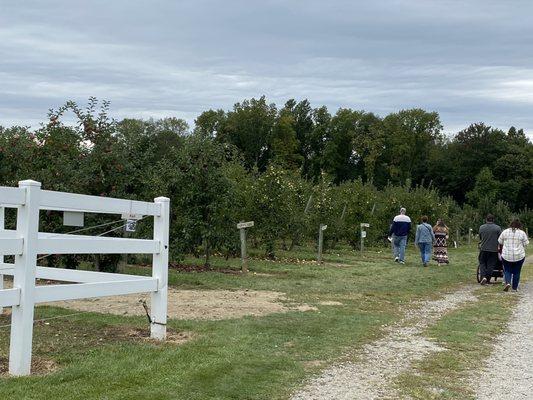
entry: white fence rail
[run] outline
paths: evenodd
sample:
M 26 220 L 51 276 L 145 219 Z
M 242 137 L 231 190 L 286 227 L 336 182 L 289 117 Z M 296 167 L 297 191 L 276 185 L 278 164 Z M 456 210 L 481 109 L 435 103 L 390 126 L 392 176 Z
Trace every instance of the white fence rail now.
M 46 302 L 138 293 L 151 293 L 151 337 L 160 340 L 166 339 L 168 268 L 169 198 L 157 197 L 153 203 L 120 199 L 108 198 L 42 190 L 39 182 L 29 180 L 19 182 L 19 188 L 0 187 L 0 307 L 12 307 L 9 373 L 17 376 L 30 374 L 34 311 L 35 304 Z M 40 209 L 50 210 L 145 216 L 154 216 L 153 240 L 117 238 L 59 234 L 38 232 Z M 37 265 L 37 254 L 153 254 L 152 277 L 42 267 Z M 17 208 L 17 230 L 5 230 L 5 207 Z M 40 286 L 35 285 L 35 278 L 78 283 Z M 3 275 L 13 275 L 13 289 L 3 289 Z M 14 264 L 6 263 L 3 255 L 15 256 Z

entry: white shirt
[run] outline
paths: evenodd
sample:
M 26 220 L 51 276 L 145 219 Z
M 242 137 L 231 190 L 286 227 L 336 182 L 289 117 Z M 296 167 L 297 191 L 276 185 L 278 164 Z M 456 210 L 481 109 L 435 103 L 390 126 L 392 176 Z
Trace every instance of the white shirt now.
M 507 261 L 512 262 L 519 261 L 525 258 L 525 247 L 530 243 L 525 232 L 519 229 L 506 228 L 500 235 L 498 239 L 499 244 L 503 246 L 502 254 L 502 258 Z

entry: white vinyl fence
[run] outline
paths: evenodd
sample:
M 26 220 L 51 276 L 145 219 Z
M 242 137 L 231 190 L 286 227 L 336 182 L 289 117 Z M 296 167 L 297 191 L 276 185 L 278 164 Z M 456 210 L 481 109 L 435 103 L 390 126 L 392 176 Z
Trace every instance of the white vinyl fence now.
M 0 289 L 0 307 L 12 307 L 9 365 L 9 373 L 18 376 L 30 374 L 34 311 L 35 304 L 56 301 L 147 292 L 151 293 L 151 337 L 160 340 L 166 339 L 169 229 L 169 199 L 164 197 L 155 198 L 154 203 L 41 190 L 40 182 L 27 180 L 19 182 L 19 188 L 0 187 L 0 275 L 2 282 Z M 95 236 L 58 234 L 38 232 L 40 210 L 48 210 L 145 216 L 154 216 L 153 240 L 102 237 Z M 153 254 L 152 277 L 41 267 L 37 265 L 37 254 Z M 17 208 L 17 230 L 6 230 L 4 223 L 4 208 Z M 39 286 L 35 285 L 35 278 L 71 282 L 75 283 Z M 3 289 L 3 275 L 13 275 L 13 289 Z M 15 255 L 15 264 L 5 263 L 4 255 Z

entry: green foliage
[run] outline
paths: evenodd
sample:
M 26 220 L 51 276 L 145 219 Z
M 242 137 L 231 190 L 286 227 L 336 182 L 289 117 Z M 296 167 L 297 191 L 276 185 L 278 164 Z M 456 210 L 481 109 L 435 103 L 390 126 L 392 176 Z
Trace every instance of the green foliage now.
M 271 143 L 272 133 L 276 122 L 277 110 L 275 104 L 266 104 L 266 99 L 264 96 L 259 99 L 246 100 L 241 103 L 235 104 L 233 110 L 227 113 L 216 138 L 220 141 L 229 143 L 238 147 L 242 152 L 245 165 L 249 168 L 257 167 L 261 171 L 265 170 L 271 157 Z
M 184 120 L 173 118 L 154 120 L 126 119 L 117 122 L 108 117 L 109 103 L 90 98 L 84 110 L 71 100 L 58 109 L 50 111 L 48 121 L 36 130 L 20 127 L 0 128 L 0 185 L 15 186 L 18 180 L 30 178 L 41 181 L 46 189 L 143 200 L 165 195 L 171 199 L 171 257 L 176 261 L 188 253 L 203 258 L 207 265 L 212 254 L 220 252 L 227 256 L 237 255 L 239 246 L 236 222 L 254 220 L 257 226 L 249 230 L 251 244 L 273 258 L 277 252 L 308 241 L 316 242 L 320 223 L 329 225 L 325 235 L 326 247 L 348 241 L 355 249 L 359 242 L 360 222 L 371 223 L 367 240 L 374 243 L 384 242 L 391 220 L 404 205 L 414 222 L 428 214 L 431 224 L 441 217 L 454 232 L 467 233 L 469 228 L 476 229 L 487 213 L 494 213 L 500 224 L 506 225 L 513 216 L 519 215 L 530 229 L 533 179 L 533 146 L 523 131 L 512 128 L 506 133 L 482 124 L 473 124 L 452 138 L 444 138 L 438 114 L 418 109 L 404 110 L 381 118 L 371 113 L 341 108 L 332 116 L 326 107 L 311 108 L 310 102 L 289 100 L 280 110 L 263 97 L 237 103 L 230 111 L 210 110 L 199 115 L 192 131 Z M 65 232 L 59 212 L 49 212 L 42 216 L 41 229 L 52 232 Z M 135 237 L 151 236 L 151 223 L 141 222 Z M 102 216 L 88 216 L 87 225 L 110 221 Z M 76 261 L 49 257 L 49 262 L 76 266 Z M 77 120 L 73 127 L 62 122 L 68 112 Z
M 482 201 L 493 203 L 497 199 L 500 188 L 500 184 L 495 180 L 493 175 L 491 171 L 488 167 L 484 167 L 478 174 L 475 181 L 474 187 L 471 191 L 467 193 L 466 197 L 469 202 L 470 203 L 475 206 L 479 206 Z

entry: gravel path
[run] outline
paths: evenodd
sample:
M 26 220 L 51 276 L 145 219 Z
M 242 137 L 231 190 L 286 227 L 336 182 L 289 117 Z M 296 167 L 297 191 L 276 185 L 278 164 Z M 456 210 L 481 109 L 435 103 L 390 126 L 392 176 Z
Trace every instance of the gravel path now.
M 421 359 L 433 352 L 441 351 L 442 349 L 422 336 L 422 332 L 445 314 L 457 308 L 463 303 L 477 301 L 476 297 L 472 294 L 474 287 L 466 287 L 448 294 L 438 300 L 428 301 L 415 305 L 407 311 L 405 317 L 397 324 L 388 327 L 385 337 L 363 347 L 360 356 L 360 362 L 348 362 L 331 366 L 322 372 L 319 376 L 308 382 L 306 386 L 292 397 L 293 400 L 319 400 L 333 399 L 338 400 L 351 399 L 395 399 L 399 398 L 391 383 L 397 376 L 408 369 L 413 362 Z
M 477 376 L 475 382 L 477 399 L 482 400 L 510 400 L 533 399 L 533 282 L 521 285 L 519 293 L 520 297 L 519 303 L 513 313 L 513 317 L 510 323 L 508 332 L 500 336 L 497 341 L 496 347 L 487 362 L 481 374 Z

